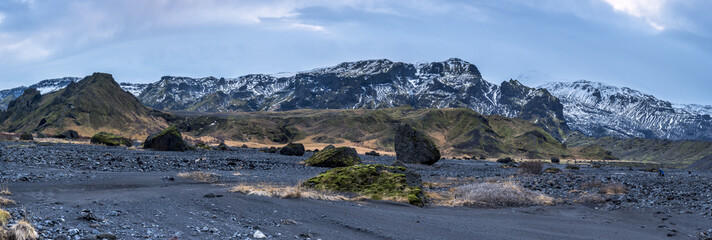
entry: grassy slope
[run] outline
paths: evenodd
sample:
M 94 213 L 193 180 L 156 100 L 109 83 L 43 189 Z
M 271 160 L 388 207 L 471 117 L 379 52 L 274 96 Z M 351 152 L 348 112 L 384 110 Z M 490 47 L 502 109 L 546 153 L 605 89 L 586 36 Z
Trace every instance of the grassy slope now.
M 144 106 L 131 94 L 122 90 L 109 74 L 97 73 L 54 93 L 43 95 L 38 108 L 30 112 L 12 113 L 14 121 L 6 120 L 2 125 L 3 129 L 18 132 L 32 132 L 39 131 L 49 134 L 55 134 L 67 129 L 75 130 L 83 136 L 91 136 L 102 131 L 120 134 L 138 138 L 142 137 L 167 126 L 164 120 L 151 114 L 151 110 Z M 40 124 L 44 118 L 45 124 Z
M 574 148 L 597 145 L 608 151 L 611 151 L 613 155 L 622 159 L 627 160 L 647 162 L 662 162 L 673 165 L 682 166 L 692 163 L 705 157 L 712 154 L 712 142 L 692 141 L 677 141 L 654 139 L 643 139 L 639 138 L 631 139 L 618 139 L 609 137 L 599 138 L 586 137 L 581 134 L 572 134 L 566 142 L 570 148 Z
M 446 156 L 485 156 L 489 157 L 510 156 L 545 158 L 552 156 L 565 156 L 570 154 L 558 141 L 535 125 L 524 120 L 514 119 L 497 116 L 485 116 L 468 109 L 428 109 L 391 108 L 374 110 L 361 109 L 347 110 L 301 110 L 282 112 L 261 112 L 216 114 L 199 116 L 186 113 L 176 113 L 184 116 L 178 125 L 191 136 L 215 136 L 220 139 L 268 143 L 285 143 L 289 141 L 326 142 L 346 142 L 362 147 L 389 151 L 393 151 L 393 137 L 392 126 L 397 123 L 408 123 L 430 136 Z

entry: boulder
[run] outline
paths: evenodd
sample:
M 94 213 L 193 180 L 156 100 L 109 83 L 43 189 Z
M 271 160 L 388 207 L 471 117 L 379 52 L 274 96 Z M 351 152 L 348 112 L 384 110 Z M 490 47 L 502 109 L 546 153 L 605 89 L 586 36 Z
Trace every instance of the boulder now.
M 279 154 L 283 155 L 292 156 L 303 156 L 305 153 L 305 148 L 303 144 L 299 143 L 290 143 L 280 149 Z
M 216 150 L 223 151 L 230 151 L 230 150 L 227 145 L 223 142 L 222 142 L 217 146 Z
M 425 197 L 422 188 L 422 181 L 420 175 L 413 171 L 409 171 L 404 167 L 387 166 L 379 164 L 373 165 L 357 165 L 332 169 L 323 173 L 304 182 L 303 186 L 323 191 L 351 192 L 376 200 L 404 200 L 411 204 L 418 206 L 423 206 L 425 202 Z
M 366 153 L 365 154 L 365 155 L 374 156 L 376 156 L 377 157 L 381 155 L 377 152 L 375 151 L 371 151 Z
M 322 151 L 332 149 L 336 148 L 334 147 L 336 146 L 329 144 L 331 145 L 328 145 L 322 149 Z
M 432 165 L 433 164 L 440 160 L 440 152 L 432 140 L 424 134 L 416 130 L 407 124 L 396 126 L 395 133 L 394 143 L 397 159 L 406 163 L 412 163 Z
M 250 148 L 245 144 L 244 144 L 240 147 L 243 148 Z
M 20 140 L 30 141 L 34 140 L 33 135 L 29 133 L 22 133 L 19 137 Z
M 193 149 L 183 140 L 182 135 L 174 125 L 158 133 L 149 136 L 144 143 L 144 148 L 151 149 L 158 151 L 185 151 Z
M 343 167 L 355 165 L 360 164 L 361 160 L 358 154 L 354 148 L 344 147 L 338 147 L 340 148 L 326 149 L 314 154 L 305 161 L 306 165 L 310 166 L 325 167 Z
M 552 156 L 551 158 L 551 162 L 556 164 L 560 163 L 560 159 L 558 157 Z
M 60 134 L 54 136 L 54 138 L 67 139 L 75 139 L 79 138 L 79 133 L 73 130 L 68 130 Z
M 515 161 L 512 158 L 508 157 L 504 158 L 501 158 L 497 160 L 498 163 L 509 164 L 509 163 L 513 163 Z
M 93 144 L 101 144 L 109 146 L 121 146 L 121 145 L 129 147 L 132 145 L 132 141 L 130 139 L 114 134 L 105 132 L 101 132 L 96 134 L 91 138 L 90 142 Z

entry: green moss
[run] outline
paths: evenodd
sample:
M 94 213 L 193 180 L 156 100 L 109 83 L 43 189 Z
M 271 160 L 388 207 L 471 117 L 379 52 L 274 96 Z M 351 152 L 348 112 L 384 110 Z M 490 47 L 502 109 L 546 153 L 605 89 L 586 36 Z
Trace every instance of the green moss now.
M 545 172 L 548 173 L 557 173 L 561 172 L 561 169 L 552 167 L 550 168 L 545 169 Z
M 213 150 L 213 148 L 206 144 L 201 142 L 201 143 L 196 144 L 195 147 L 200 149 L 209 150 Z
M 376 164 L 374 165 L 358 165 L 347 167 L 336 168 L 323 173 L 306 181 L 303 186 L 324 191 L 352 192 L 375 200 L 386 199 L 405 199 L 411 204 L 419 206 L 423 206 L 424 202 L 423 192 L 421 188 L 408 186 L 405 174 L 397 173 L 400 169 L 395 167 Z
M 580 167 L 575 165 L 567 165 L 565 168 L 565 169 L 578 170 L 580 169 Z
M 102 132 L 95 134 L 91 139 L 91 143 L 94 144 L 101 144 L 109 146 L 121 146 L 121 145 L 129 147 L 132 145 L 132 141 L 129 139 L 115 134 L 103 132 Z
M 314 154 L 305 161 L 306 165 L 312 166 L 331 167 L 341 167 L 352 166 L 360 163 L 361 162 L 360 158 L 353 149 L 346 147 L 338 147 L 340 148 L 326 149 Z

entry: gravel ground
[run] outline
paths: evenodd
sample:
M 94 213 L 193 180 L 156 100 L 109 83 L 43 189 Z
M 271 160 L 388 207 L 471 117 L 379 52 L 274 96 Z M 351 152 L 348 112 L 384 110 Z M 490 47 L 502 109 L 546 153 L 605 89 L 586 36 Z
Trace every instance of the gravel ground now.
M 668 170 L 665 178 L 641 169 L 612 167 L 595 168 L 583 164 L 580 170 L 564 169 L 565 165 L 545 164 L 544 168 L 553 167 L 563 169 L 559 174 L 521 175 L 518 168 L 504 168 L 496 162 L 445 159 L 432 166 L 407 165 L 421 174 L 424 182 L 441 184 L 501 180 L 515 181 L 525 188 L 542 192 L 558 199 L 559 205 L 489 209 L 483 208 L 430 206 L 420 208 L 402 204 L 376 201 L 356 202 L 331 202 L 301 199 L 280 199 L 228 193 L 229 187 L 240 183 L 267 183 L 293 186 L 327 169 L 301 165 L 310 153 L 300 158 L 260 152 L 254 149 L 234 149 L 230 151 L 155 152 L 118 147 L 66 144 L 46 144 L 3 142 L 0 146 L 0 178 L 3 184 L 9 186 L 17 205 L 4 207 L 13 214 L 13 222 L 27 216 L 45 239 L 96 239 L 100 237 L 127 239 L 255 239 L 257 230 L 269 238 L 310 239 L 439 239 L 466 238 L 489 239 L 701 239 L 712 232 L 712 173 L 698 171 Z M 611 195 L 598 194 L 604 199 L 597 203 L 576 201 L 586 192 L 596 193 L 596 189 L 585 189 L 586 185 L 604 185 L 618 182 L 628 189 L 627 194 Z M 176 177 L 178 172 L 211 171 L 223 176 L 218 183 L 209 184 Z M 394 157 L 360 156 L 365 163 L 392 164 Z

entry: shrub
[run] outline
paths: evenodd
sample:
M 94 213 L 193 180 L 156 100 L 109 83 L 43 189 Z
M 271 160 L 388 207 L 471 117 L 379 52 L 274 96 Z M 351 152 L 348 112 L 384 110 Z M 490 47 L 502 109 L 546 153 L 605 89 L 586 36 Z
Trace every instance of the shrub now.
M 353 200 L 345 196 L 325 191 L 317 191 L 312 189 L 308 189 L 299 184 L 295 187 L 283 186 L 279 186 L 263 183 L 257 184 L 240 184 L 233 187 L 228 191 L 242 193 L 248 195 L 252 195 L 285 198 L 292 198 L 313 199 L 331 201 L 338 201 Z
M 387 166 L 379 164 L 373 165 L 359 165 L 332 169 L 308 180 L 302 184 L 306 187 L 320 191 L 352 192 L 376 200 L 385 200 L 402 202 L 406 202 L 418 206 L 423 206 L 425 202 L 424 194 L 421 186 L 413 186 L 414 184 L 408 185 L 412 180 L 407 179 L 406 172 L 406 168 L 402 167 Z
M 23 219 L 24 220 L 21 220 L 15 225 L 11 228 L 11 234 L 14 235 L 14 239 L 19 240 L 34 240 L 38 238 L 38 235 L 35 229 L 28 221 Z
M 566 169 L 575 170 L 579 170 L 580 168 L 579 166 L 573 165 L 568 165 L 564 168 Z
M 19 138 L 21 140 L 27 141 L 31 141 L 35 139 L 33 137 L 32 134 L 28 133 L 22 133 Z
M 194 171 L 192 172 L 186 172 L 180 173 L 179 172 L 178 177 L 190 179 L 196 181 L 202 182 L 213 183 L 219 181 L 221 177 L 221 175 L 217 174 L 218 173 L 199 171 Z
M 12 200 L 4 197 L 0 196 L 0 206 L 16 205 L 15 201 Z
M 601 194 L 614 195 L 620 194 L 624 194 L 628 192 L 628 188 L 623 184 L 619 183 L 608 183 L 600 187 L 599 192 Z
M 499 207 L 525 206 L 542 205 L 554 205 L 555 201 L 553 198 L 541 193 L 536 192 L 523 188 L 515 183 L 507 181 L 508 182 L 494 183 L 487 182 L 471 184 L 463 186 L 457 188 L 454 203 L 455 206 Z
M 542 172 L 543 167 L 543 163 L 539 161 L 535 161 L 533 162 L 524 162 L 520 164 L 520 171 L 521 173 L 530 174 L 541 174 Z
M 0 225 L 6 225 L 10 219 L 11 217 L 10 213 L 7 211 L 3 209 L 0 209 Z
M 558 157 L 552 156 L 551 158 L 551 162 L 556 164 L 560 163 L 560 159 Z
M 123 145 L 124 146 L 129 147 L 132 145 L 132 141 L 129 139 L 115 134 L 104 132 L 99 132 L 92 137 L 90 141 L 93 144 L 101 144 L 109 146 L 119 146 Z

